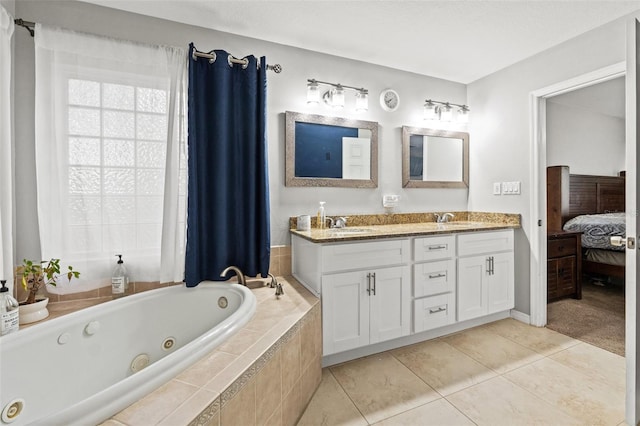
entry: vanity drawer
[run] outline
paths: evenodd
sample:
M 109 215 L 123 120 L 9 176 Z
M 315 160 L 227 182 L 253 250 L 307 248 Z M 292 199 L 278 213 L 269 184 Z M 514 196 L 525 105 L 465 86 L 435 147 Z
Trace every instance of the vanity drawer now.
M 413 304 L 414 324 L 414 333 L 420 332 L 448 325 L 454 323 L 456 315 L 455 309 L 455 297 L 454 293 L 439 295 L 414 300 Z
M 322 273 L 368 268 L 373 267 L 377 268 L 379 267 L 404 264 L 408 263 L 410 256 L 410 244 L 408 239 L 400 240 L 389 240 L 358 243 L 344 243 L 327 245 L 323 245 L 322 250 Z
M 499 231 L 470 233 L 466 234 L 458 234 L 457 246 L 458 256 L 467 256 L 505 251 L 513 251 L 514 244 L 513 229 Z
M 568 256 L 577 254 L 577 246 L 576 242 L 575 237 L 571 238 L 565 238 L 554 240 L 548 240 L 548 244 L 547 248 L 548 254 L 548 258 L 552 258 Z
M 455 235 L 447 235 L 445 236 L 440 236 L 420 238 L 414 238 L 414 261 L 426 261 L 451 258 L 455 255 Z
M 447 260 L 437 261 L 414 265 L 414 297 L 422 297 L 442 293 L 451 292 L 455 290 L 456 281 L 455 262 L 452 258 Z

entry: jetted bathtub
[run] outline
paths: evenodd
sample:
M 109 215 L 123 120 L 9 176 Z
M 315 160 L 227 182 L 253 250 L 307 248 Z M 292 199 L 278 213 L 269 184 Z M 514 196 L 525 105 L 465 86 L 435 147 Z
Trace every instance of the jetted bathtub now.
M 248 288 L 236 284 L 204 282 L 194 288 L 173 286 L 141 293 L 91 307 L 0 337 L 0 397 L 2 413 L 0 424 L 90 425 L 100 423 L 133 403 L 172 378 L 211 351 L 247 323 L 256 310 L 256 299 Z

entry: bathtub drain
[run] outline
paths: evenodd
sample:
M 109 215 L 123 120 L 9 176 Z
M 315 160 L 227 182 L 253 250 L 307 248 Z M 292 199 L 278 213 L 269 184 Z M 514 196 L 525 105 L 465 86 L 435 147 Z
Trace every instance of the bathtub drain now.
M 218 300 L 218 304 L 220 308 L 224 309 L 227 308 L 228 304 L 228 301 L 226 297 L 220 297 Z
M 173 349 L 175 345 L 176 341 L 177 340 L 173 337 L 169 337 L 165 339 L 162 344 L 162 349 L 165 351 L 169 351 Z
M 150 359 L 148 355 L 146 354 L 139 354 L 139 355 L 135 357 L 131 363 L 130 369 L 135 373 L 143 369 L 147 366 L 149 365 Z
M 4 423 L 10 423 L 16 420 L 19 415 L 20 415 L 24 408 L 25 402 L 23 399 L 14 399 L 6 405 L 2 411 L 1 418 Z

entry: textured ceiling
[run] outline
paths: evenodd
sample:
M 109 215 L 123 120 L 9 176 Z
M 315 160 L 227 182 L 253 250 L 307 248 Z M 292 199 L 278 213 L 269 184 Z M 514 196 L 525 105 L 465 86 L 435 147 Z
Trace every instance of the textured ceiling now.
M 288 45 L 464 83 L 471 82 L 640 8 L 640 2 L 616 0 L 550 1 L 487 1 L 483 0 L 451 1 L 326 1 L 304 0 L 292 1 L 140 0 L 83 0 L 91 3 Z

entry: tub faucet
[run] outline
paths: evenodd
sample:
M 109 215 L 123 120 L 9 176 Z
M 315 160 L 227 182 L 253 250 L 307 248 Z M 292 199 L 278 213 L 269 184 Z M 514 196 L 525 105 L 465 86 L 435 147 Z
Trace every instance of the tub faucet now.
M 455 216 L 451 213 L 445 213 L 441 215 L 436 213 L 434 213 L 437 223 L 448 223 L 450 218 L 453 219 L 454 217 Z
M 275 277 L 270 273 L 266 274 L 271 278 L 271 281 L 269 285 L 270 288 L 275 288 L 276 290 L 275 294 L 277 298 L 278 297 L 284 294 L 283 288 L 281 283 L 278 282 Z
M 246 282 L 245 277 L 241 270 L 238 267 L 234 266 L 229 266 L 222 271 L 220 275 L 222 277 L 226 277 L 227 273 L 231 271 L 235 272 L 239 284 L 246 286 Z

